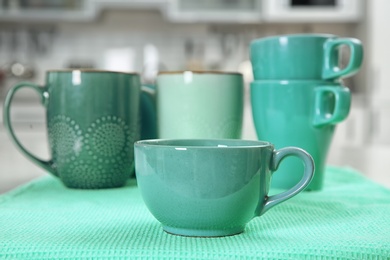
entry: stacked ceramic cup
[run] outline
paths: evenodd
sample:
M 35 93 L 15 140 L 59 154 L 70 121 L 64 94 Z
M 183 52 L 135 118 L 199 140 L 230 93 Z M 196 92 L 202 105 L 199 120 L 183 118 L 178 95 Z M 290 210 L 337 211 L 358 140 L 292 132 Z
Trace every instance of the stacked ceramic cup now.
M 290 146 L 301 147 L 310 153 L 314 159 L 316 168 L 314 178 L 306 190 L 320 190 L 322 187 L 327 154 L 335 129 L 335 125 L 347 117 L 350 109 L 351 95 L 349 89 L 342 85 L 341 79 L 355 74 L 361 66 L 363 55 L 363 49 L 360 41 L 352 38 L 340 38 L 334 35 L 322 34 L 297 34 L 262 38 L 253 41 L 250 46 L 254 80 L 251 84 L 251 97 L 253 117 L 258 139 L 271 141 L 276 148 Z M 272 188 L 291 188 L 302 177 L 303 167 L 302 163 L 294 158 L 287 158 L 272 178 Z M 350 57 L 346 67 L 339 67 L 340 47 L 344 45 L 349 49 Z

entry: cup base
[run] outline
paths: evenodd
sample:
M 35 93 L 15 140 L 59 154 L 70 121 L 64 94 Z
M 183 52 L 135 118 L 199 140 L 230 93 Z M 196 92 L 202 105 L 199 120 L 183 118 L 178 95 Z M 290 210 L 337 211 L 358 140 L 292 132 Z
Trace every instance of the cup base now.
M 244 232 L 244 227 L 238 227 L 230 229 L 218 230 L 214 230 L 192 229 L 188 229 L 163 226 L 163 230 L 167 233 L 173 235 L 183 236 L 190 237 L 220 237 L 237 235 L 243 232 Z
M 87 189 L 92 190 L 105 189 L 109 189 L 120 188 L 125 186 L 126 182 L 114 183 L 106 184 L 108 183 L 97 184 L 85 185 L 74 183 L 64 183 L 63 181 L 64 186 L 65 186 L 70 189 L 78 189 L 82 190 Z

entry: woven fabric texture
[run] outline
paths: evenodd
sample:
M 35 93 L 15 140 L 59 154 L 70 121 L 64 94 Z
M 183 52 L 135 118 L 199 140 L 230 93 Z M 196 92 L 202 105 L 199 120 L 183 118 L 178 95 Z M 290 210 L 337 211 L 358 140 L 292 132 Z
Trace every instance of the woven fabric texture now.
M 305 192 L 272 209 L 264 215 L 254 219 L 248 224 L 244 233 L 234 236 L 218 238 L 192 238 L 170 235 L 163 232 L 160 225 L 149 212 L 143 202 L 134 180 L 129 182 L 127 186 L 122 188 L 102 190 L 74 190 L 66 188 L 55 178 L 48 176 L 31 182 L 0 197 L 0 259 L 187 259 L 390 259 L 390 190 L 370 181 L 352 169 L 328 167 L 326 177 L 324 190 L 319 192 Z

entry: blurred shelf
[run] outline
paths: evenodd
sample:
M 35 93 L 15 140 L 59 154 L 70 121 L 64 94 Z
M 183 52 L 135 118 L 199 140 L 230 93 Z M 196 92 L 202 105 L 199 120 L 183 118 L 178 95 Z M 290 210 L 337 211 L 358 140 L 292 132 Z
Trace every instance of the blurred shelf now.
M 335 2 L 335 6 L 315 6 L 315 5 L 300 7 L 292 6 L 290 2 L 286 0 L 185 0 L 29 0 L 0 0 L 0 21 L 17 22 L 52 22 L 59 21 L 78 22 L 82 21 L 86 22 L 96 20 L 104 9 L 124 9 L 135 10 L 139 9 L 156 10 L 160 11 L 168 21 L 179 23 L 235 23 L 250 24 L 263 22 L 278 23 L 283 22 L 287 23 L 318 22 L 328 23 L 341 22 L 356 22 L 360 20 L 362 16 L 363 3 L 359 0 L 340 0 Z
M 364 1 L 358 0 L 336 0 L 306 1 L 278 0 L 262 0 L 262 13 L 264 22 L 289 23 L 299 23 L 308 22 L 313 23 L 317 22 L 334 23 L 339 22 L 346 23 L 357 22 L 361 20 L 364 6 Z
M 208 22 L 229 23 L 233 22 L 238 23 L 259 23 L 261 20 L 261 0 L 215 0 L 211 1 L 207 0 L 199 0 L 195 1 L 191 0 L 170 0 L 166 10 L 166 15 L 167 19 L 173 22 Z
M 245 23 L 255 23 L 260 22 L 261 14 L 260 8 L 261 4 L 261 0 L 200 0 L 196 1 L 190 0 L 61 0 L 37 0 L 33 1 L 19 0 L 10 1 L 4 0 L 0 0 L 0 21 L 17 22 L 54 22 L 58 21 L 79 22 L 84 22 L 93 21 L 98 18 L 101 12 L 106 9 L 149 9 L 159 10 L 164 15 L 166 19 L 172 22 L 192 22 Z
M 167 2 L 167 0 L 86 0 L 34 0 L 36 1 L 16 0 L 9 1 L 5 0 L 0 0 L 0 21 L 13 22 L 57 22 L 61 21 L 74 22 L 85 22 L 94 21 L 104 9 L 110 8 L 147 9 L 161 9 Z
M 84 0 L 76 1 L 72 0 L 58 1 L 30 1 L 16 0 L 12 1 L 0 0 L 0 21 L 17 22 L 24 22 L 28 21 L 37 22 L 64 21 L 87 21 L 93 19 L 95 16 L 95 11 L 91 0 Z

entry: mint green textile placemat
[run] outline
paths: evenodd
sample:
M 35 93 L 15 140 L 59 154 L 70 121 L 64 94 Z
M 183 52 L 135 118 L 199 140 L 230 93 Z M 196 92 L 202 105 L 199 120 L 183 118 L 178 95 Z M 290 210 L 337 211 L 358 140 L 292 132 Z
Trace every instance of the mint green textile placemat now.
M 325 189 L 320 192 L 305 192 L 272 209 L 263 216 L 251 221 L 243 234 L 229 237 L 217 238 L 190 238 L 171 235 L 164 233 L 159 224 L 149 212 L 144 204 L 134 181 L 123 188 L 103 190 L 73 190 L 65 188 L 58 180 L 49 176 L 37 180 L 0 196 L 0 259 L 192 259 L 390 259 L 390 190 L 368 180 L 352 169 L 328 167 L 326 174 Z

